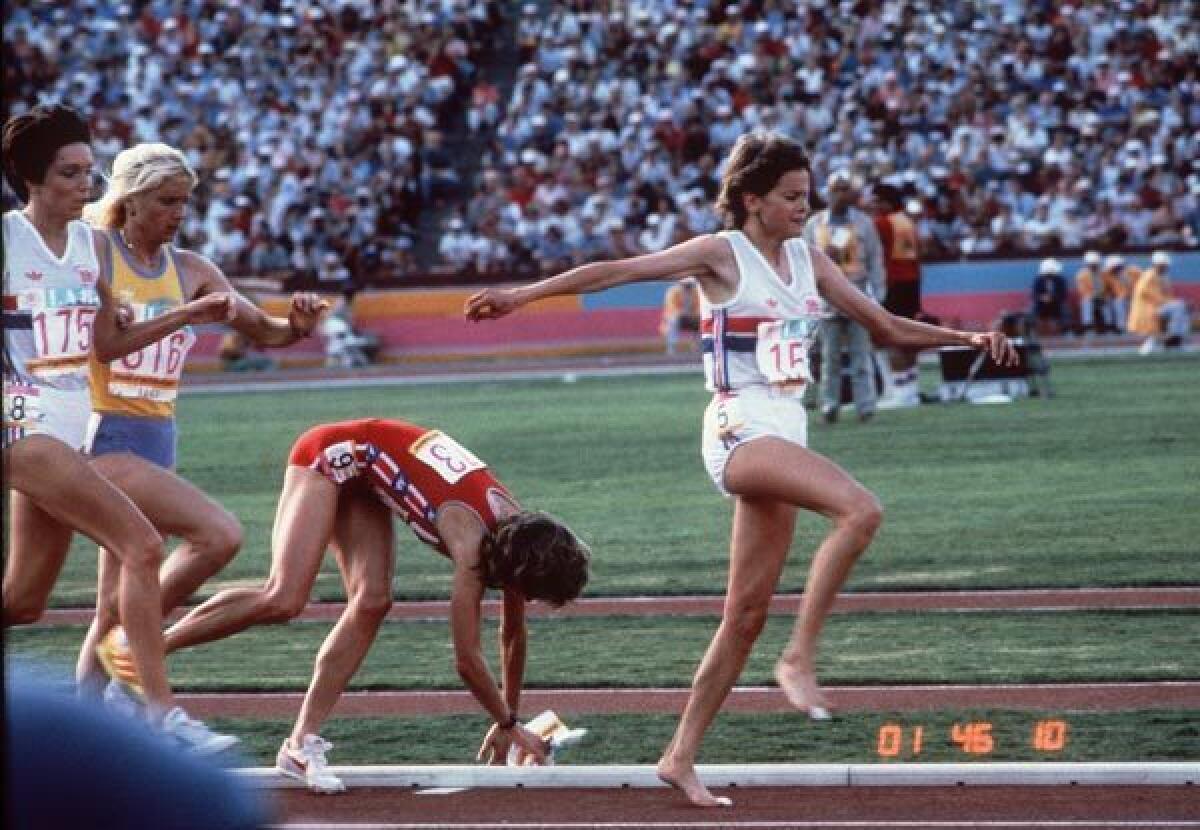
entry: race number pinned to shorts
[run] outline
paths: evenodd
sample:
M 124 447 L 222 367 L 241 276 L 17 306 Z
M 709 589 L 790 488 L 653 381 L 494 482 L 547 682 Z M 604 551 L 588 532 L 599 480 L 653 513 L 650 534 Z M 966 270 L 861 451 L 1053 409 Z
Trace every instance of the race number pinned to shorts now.
M 735 395 L 727 395 L 716 398 L 706 410 L 704 430 L 722 443 L 727 450 L 737 445 L 741 441 L 740 433 L 745 427 L 746 421 L 740 399 Z
M 473 471 L 486 468 L 487 465 L 449 436 L 437 430 L 426 433 L 410 447 L 411 454 L 420 461 L 433 469 L 450 484 L 454 484 Z
M 809 362 L 809 354 L 818 332 L 819 320 L 812 318 L 797 318 L 759 323 L 757 332 L 756 363 L 767 382 L 773 386 L 794 386 L 801 387 L 812 380 Z
M 5 443 L 8 444 L 23 437 L 39 425 L 42 417 L 40 391 L 36 386 L 5 380 L 3 384 L 3 420 Z
M 332 479 L 335 484 L 340 484 L 358 475 L 358 470 L 355 442 L 348 440 L 327 446 L 322 452 L 324 464 L 328 477 Z

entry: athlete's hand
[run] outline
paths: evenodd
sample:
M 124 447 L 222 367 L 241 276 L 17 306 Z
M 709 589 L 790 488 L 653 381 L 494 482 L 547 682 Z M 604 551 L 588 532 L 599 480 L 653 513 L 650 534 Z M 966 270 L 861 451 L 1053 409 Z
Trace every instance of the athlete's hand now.
M 288 316 L 289 324 L 294 332 L 301 337 L 308 337 L 314 332 L 323 312 L 329 308 L 329 303 L 321 298 L 318 294 L 310 292 L 297 292 L 292 295 L 291 305 Z
M 497 724 L 493 724 L 486 735 L 477 754 L 477 760 L 494 765 L 502 765 L 506 763 L 510 747 L 516 745 L 521 762 L 525 763 L 526 759 L 533 758 L 535 763 L 539 765 L 545 763 L 547 748 L 541 738 L 518 723 L 510 730 L 503 729 Z
M 523 305 L 520 295 L 519 289 L 487 288 L 473 295 L 466 300 L 465 314 L 468 319 L 474 321 L 503 317 Z
M 188 324 L 223 323 L 230 323 L 236 315 L 236 298 L 231 292 L 215 292 L 191 301 L 183 306 L 183 311 Z
M 1005 334 L 999 331 L 982 332 L 970 335 L 970 343 L 975 348 L 987 351 L 994 362 L 999 365 L 1008 366 L 1016 366 L 1020 360 L 1019 354 Z

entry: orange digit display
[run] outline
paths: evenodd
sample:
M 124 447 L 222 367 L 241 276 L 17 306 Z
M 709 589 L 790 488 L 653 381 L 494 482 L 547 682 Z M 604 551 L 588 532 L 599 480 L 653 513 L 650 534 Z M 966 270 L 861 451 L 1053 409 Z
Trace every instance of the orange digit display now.
M 964 724 L 954 723 L 951 732 L 952 740 L 959 745 L 962 751 L 969 754 L 986 754 L 992 752 L 994 748 L 994 739 L 991 733 L 992 727 L 991 722 L 971 722 Z
M 884 724 L 879 730 L 877 740 L 877 752 L 880 757 L 891 758 L 899 756 L 902 747 L 903 731 L 901 727 L 895 724 Z
M 1038 751 L 1049 752 L 1057 752 L 1063 750 L 1066 744 L 1067 730 L 1067 724 L 1060 720 L 1042 720 L 1035 724 L 1033 735 L 1033 748 Z
M 891 723 L 880 726 L 877 737 L 877 754 L 883 758 L 897 758 L 904 752 L 905 734 L 904 727 Z M 922 748 L 923 726 L 915 726 L 911 733 L 909 754 L 913 756 L 920 755 Z

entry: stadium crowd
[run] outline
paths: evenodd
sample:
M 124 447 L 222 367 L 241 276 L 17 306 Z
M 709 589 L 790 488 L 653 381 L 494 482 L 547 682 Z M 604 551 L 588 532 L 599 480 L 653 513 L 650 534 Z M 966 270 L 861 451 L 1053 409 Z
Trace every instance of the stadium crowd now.
M 523 277 L 592 259 L 660 249 L 687 235 L 716 228 L 717 163 L 740 133 L 757 126 L 781 130 L 810 147 L 818 183 L 838 168 L 854 174 L 868 203 L 873 184 L 891 184 L 915 205 L 924 259 L 1197 246 L 1200 235 L 1200 31 L 1189 0 L 1054 3 L 1007 0 L 968 1 L 658 0 L 563 0 L 515 5 L 444 0 L 259 0 L 235 5 L 201 0 L 77 1 L 80 14 L 47 2 L 11 9 L 4 42 L 6 108 L 57 98 L 90 111 L 102 164 L 134 141 L 163 140 L 183 146 L 203 178 L 182 243 L 209 253 L 228 273 L 310 272 L 334 283 L 411 273 L 419 215 L 434 209 L 445 215 L 443 234 L 431 245 L 444 272 Z M 468 179 L 446 145 L 452 135 L 468 136 L 484 146 L 479 174 Z M 521 55 L 513 89 L 501 89 L 502 38 Z
M 501 25 L 500 2 L 369 0 L 256 0 L 237 4 L 210 0 L 77 0 L 71 4 L 36 2 L 6 8 L 4 46 L 4 104 L 9 115 L 42 101 L 62 101 L 90 114 L 99 165 L 107 171 L 116 152 L 137 142 L 160 141 L 182 148 L 201 177 L 179 244 L 204 252 L 228 273 L 262 276 L 295 272 L 317 273 L 332 281 L 411 271 L 416 229 L 421 212 L 467 195 L 443 139 L 462 119 L 479 62 L 493 52 Z

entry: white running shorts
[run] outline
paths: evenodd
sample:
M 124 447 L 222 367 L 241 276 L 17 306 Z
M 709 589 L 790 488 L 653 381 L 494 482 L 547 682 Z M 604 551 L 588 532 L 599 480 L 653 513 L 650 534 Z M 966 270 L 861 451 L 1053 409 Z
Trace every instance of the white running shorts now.
M 91 409 L 89 392 L 86 387 L 72 390 L 60 390 L 36 384 L 26 384 L 6 379 L 4 383 L 3 404 L 3 442 L 5 447 L 28 435 L 41 434 L 56 438 L 77 451 L 84 446 Z
M 772 436 L 784 439 L 801 446 L 807 446 L 807 415 L 801 396 L 792 394 L 781 397 L 765 386 L 749 386 L 735 392 L 717 393 L 705 411 L 702 438 L 702 455 L 706 469 L 718 490 L 724 495 L 730 496 L 723 483 L 724 470 L 732 453 L 738 446 L 760 437 Z

